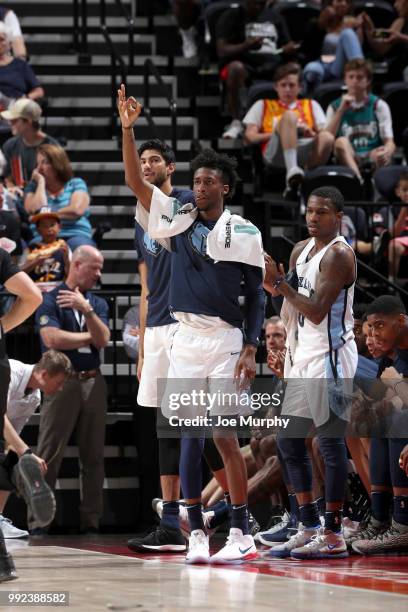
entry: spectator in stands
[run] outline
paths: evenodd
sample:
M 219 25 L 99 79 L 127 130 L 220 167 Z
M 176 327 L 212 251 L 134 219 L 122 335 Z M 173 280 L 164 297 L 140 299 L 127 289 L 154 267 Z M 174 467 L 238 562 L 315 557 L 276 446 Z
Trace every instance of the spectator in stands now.
M 335 154 L 340 164 L 350 167 L 362 183 L 361 168 L 363 164 L 371 164 L 378 167 L 390 164 L 395 149 L 390 108 L 387 103 L 370 92 L 372 77 L 372 71 L 368 62 L 363 59 L 355 59 L 346 63 L 344 70 L 344 78 L 347 92 L 342 96 L 329 105 L 327 112 L 327 130 L 336 138 L 335 145 Z
M 40 236 L 40 241 L 32 244 L 29 252 L 22 268 L 43 291 L 48 291 L 63 282 L 68 274 L 69 270 L 71 252 L 65 240 L 59 238 L 61 223 L 58 214 L 48 209 L 43 209 L 31 219 L 36 226 L 37 231 Z
M 32 366 L 10 358 L 10 383 L 8 392 L 7 409 L 4 432 L 6 442 L 9 448 L 8 459 L 11 463 L 15 459 L 29 453 L 37 460 L 43 475 L 47 470 L 47 464 L 43 459 L 33 454 L 29 447 L 20 436 L 22 430 L 41 403 L 41 391 L 47 395 L 53 395 L 61 389 L 72 372 L 70 360 L 63 353 L 51 350 L 44 353 L 40 361 Z M 0 491 L 0 526 L 6 539 L 27 537 L 29 533 L 15 527 L 9 518 L 4 517 L 3 513 L 10 491 Z
M 3 144 L 2 150 L 6 160 L 6 167 L 4 173 L 7 186 L 22 188 L 30 181 L 33 172 L 37 164 L 36 156 L 38 147 L 43 144 L 58 144 L 56 140 L 42 131 L 40 128 L 40 121 L 42 113 L 41 107 L 33 100 L 26 98 L 21 98 L 11 105 L 8 110 L 1 112 L 1 117 L 10 123 L 13 136 Z
M 278 96 L 278 100 L 259 100 L 253 104 L 242 121 L 246 127 L 245 138 L 248 143 L 261 146 L 263 153 L 264 162 L 268 165 L 276 167 L 286 167 L 287 193 L 293 192 L 304 177 L 304 172 L 301 166 L 313 167 L 325 164 L 331 155 L 334 138 L 328 131 L 324 130 L 326 122 L 325 114 L 321 107 L 316 101 L 308 99 L 297 99 L 301 89 L 301 69 L 299 65 L 292 62 L 279 67 L 276 71 L 274 79 L 276 89 Z
M 396 0 L 394 6 L 398 14 L 398 18 L 392 23 L 390 29 L 381 29 L 375 28 L 374 24 L 369 15 L 363 13 L 364 21 L 363 20 L 364 33 L 368 43 L 377 56 L 385 56 L 390 58 L 390 63 L 388 73 L 392 79 L 398 80 L 402 80 L 404 74 L 402 74 L 408 63 L 408 0 Z
M 20 236 L 20 222 L 18 216 L 15 211 L 9 209 L 8 203 L 12 198 L 7 189 L 0 183 L 0 238 L 5 237 L 15 242 L 17 247 L 13 251 L 13 257 L 21 254 L 22 252 Z
M 349 60 L 363 57 L 363 53 L 360 40 L 362 36 L 362 29 L 363 16 L 353 17 L 351 0 L 331 0 L 328 5 L 321 12 L 317 24 L 312 24 L 306 34 L 302 49 L 304 49 L 307 57 L 312 57 L 313 61 L 307 63 L 304 69 L 304 79 L 306 91 L 309 95 L 321 82 L 342 78 L 344 65 Z
M 290 41 L 286 24 L 282 16 L 263 0 L 245 0 L 242 4 L 225 11 L 221 16 L 216 28 L 216 46 L 221 69 L 220 76 L 225 83 L 226 91 L 226 103 L 228 112 L 232 117 L 232 122 L 223 134 L 224 138 L 237 138 L 243 133 L 243 127 L 241 121 L 241 100 L 243 89 L 247 80 L 251 78 L 266 79 L 271 79 L 276 68 L 281 62 L 281 57 L 295 52 L 297 46 Z
M 48 468 L 46 478 L 49 485 L 54 488 L 66 447 L 75 427 L 77 435 L 81 468 L 82 491 L 80 509 L 80 527 L 83 532 L 96 532 L 99 527 L 99 521 L 102 514 L 103 499 L 105 422 L 107 409 L 107 390 L 105 381 L 100 371 L 100 351 L 107 346 L 110 338 L 108 305 L 104 299 L 95 295 L 91 290 L 100 278 L 103 265 L 103 255 L 94 247 L 83 245 L 74 252 L 67 281 L 44 296 L 44 302 L 35 315 L 40 331 L 42 350 L 53 349 L 60 350 L 69 357 L 74 371 L 73 378 L 67 381 L 61 391 L 52 397 L 46 396 L 41 409 L 37 454 L 47 462 Z M 37 528 L 36 522 L 29 518 L 29 528 Z
M 0 21 L 0 109 L 5 110 L 15 100 L 25 96 L 34 100 L 44 97 L 44 91 L 39 82 L 33 70 L 27 62 L 19 58 L 13 58 L 10 52 L 10 43 L 9 34 L 4 24 Z M 0 143 L 2 144 L 9 136 L 10 131 L 9 126 L 5 121 L 0 124 Z
M 182 52 L 184 57 L 190 59 L 196 57 L 198 53 L 197 38 L 197 32 L 196 25 L 201 13 L 201 4 L 200 0 L 172 0 L 171 5 L 173 13 L 177 21 L 182 42 Z
M 52 144 L 43 144 L 37 149 L 37 166 L 32 175 L 32 181 L 26 186 L 24 205 L 28 214 L 34 214 L 44 207 L 49 207 L 52 211 L 57 213 L 61 221 L 61 228 L 60 237 L 65 239 L 73 252 L 79 245 L 96 245 L 92 239 L 92 229 L 89 220 L 90 213 L 89 209 L 90 199 L 87 186 L 84 180 L 73 176 L 73 172 L 70 161 L 65 151 L 60 146 Z M 39 235 L 35 233 L 35 240 L 39 239 Z
M 285 346 L 286 338 L 286 331 L 283 323 L 279 316 L 274 316 L 265 321 L 265 340 L 267 352 L 267 364 L 275 376 L 281 377 L 283 374 L 283 366 L 286 350 Z
M 19 21 L 16 14 L 8 7 L 0 6 L 0 22 L 4 23 L 5 28 L 8 30 L 14 57 L 26 60 L 27 58 L 27 52 Z
M 122 329 L 122 335 L 123 343 L 127 356 L 136 364 L 138 363 L 139 353 L 140 329 L 140 317 L 139 306 L 136 305 L 129 308 L 124 315 Z
M 402 171 L 395 189 L 396 196 L 401 200 L 402 204 L 392 230 L 392 238 L 388 244 L 388 268 L 389 274 L 395 282 L 398 276 L 402 257 L 405 257 L 408 253 L 408 171 Z M 383 238 L 382 245 L 382 253 L 379 254 L 385 256 L 386 250 Z M 391 238 L 390 233 L 386 231 L 385 237 Z

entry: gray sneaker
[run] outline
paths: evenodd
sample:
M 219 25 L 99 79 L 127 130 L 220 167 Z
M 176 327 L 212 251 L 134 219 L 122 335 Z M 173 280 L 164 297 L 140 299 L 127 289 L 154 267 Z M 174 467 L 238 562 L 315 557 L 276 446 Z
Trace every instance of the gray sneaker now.
M 30 508 L 38 527 L 44 527 L 50 524 L 55 516 L 56 506 L 55 498 L 51 489 L 45 480 L 41 470 L 40 465 L 33 455 L 28 454 L 22 456 L 14 469 L 13 480 L 15 480 L 18 492 L 22 495 L 28 507 Z
M 398 523 L 393 519 L 390 527 L 386 530 L 376 536 L 369 539 L 360 539 L 353 542 L 352 547 L 354 551 L 360 554 L 367 555 L 382 554 L 395 551 L 408 552 L 408 525 L 403 525 Z
M 370 516 L 369 520 L 364 524 L 360 530 L 346 538 L 345 538 L 348 549 L 352 549 L 353 542 L 364 540 L 370 540 L 385 532 L 390 526 L 389 521 L 379 521 L 372 516 Z
M 5 539 L 13 539 L 28 538 L 29 534 L 28 531 L 20 529 L 13 525 L 12 521 L 0 514 L 0 528 L 2 531 Z

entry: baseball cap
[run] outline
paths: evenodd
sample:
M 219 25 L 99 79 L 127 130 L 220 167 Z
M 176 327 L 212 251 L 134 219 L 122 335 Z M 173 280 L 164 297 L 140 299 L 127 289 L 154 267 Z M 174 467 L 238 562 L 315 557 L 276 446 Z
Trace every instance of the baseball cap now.
M 3 119 L 10 120 L 22 118 L 34 121 L 39 121 L 42 114 L 42 110 L 40 106 L 33 100 L 26 98 L 21 98 L 15 102 L 6 110 L 0 113 L 0 114 Z
M 48 207 L 44 207 L 40 209 L 40 211 L 31 217 L 31 222 L 35 223 L 36 224 L 41 220 L 48 218 L 54 219 L 58 221 L 60 224 L 60 220 L 57 213 L 50 208 Z

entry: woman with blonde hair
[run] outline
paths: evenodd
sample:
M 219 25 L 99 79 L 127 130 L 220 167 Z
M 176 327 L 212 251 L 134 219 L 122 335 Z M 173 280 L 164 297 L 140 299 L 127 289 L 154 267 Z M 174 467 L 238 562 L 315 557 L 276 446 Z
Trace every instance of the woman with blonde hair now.
M 42 209 L 47 208 L 56 213 L 61 221 L 61 230 L 59 237 L 65 239 L 72 251 L 80 245 L 96 245 L 92 239 L 92 229 L 89 219 L 90 213 L 89 209 L 90 199 L 87 186 L 84 180 L 74 176 L 70 161 L 65 151 L 60 146 L 52 144 L 42 144 L 37 151 L 37 166 L 32 175 L 32 179 L 25 189 L 24 205 L 27 213 L 33 215 Z M 38 240 L 39 236 L 35 234 L 34 241 Z

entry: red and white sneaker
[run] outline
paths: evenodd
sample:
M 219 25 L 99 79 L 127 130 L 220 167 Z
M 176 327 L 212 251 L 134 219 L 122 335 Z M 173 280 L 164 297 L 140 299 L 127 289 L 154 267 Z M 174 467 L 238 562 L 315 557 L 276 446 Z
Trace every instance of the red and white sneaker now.
M 236 528 L 231 528 L 225 546 L 218 552 L 211 556 L 210 562 L 213 564 L 238 564 L 258 558 L 258 553 L 252 535 L 244 535 L 240 529 Z

